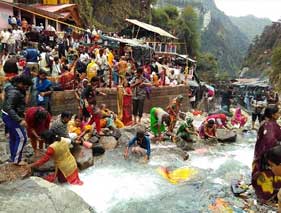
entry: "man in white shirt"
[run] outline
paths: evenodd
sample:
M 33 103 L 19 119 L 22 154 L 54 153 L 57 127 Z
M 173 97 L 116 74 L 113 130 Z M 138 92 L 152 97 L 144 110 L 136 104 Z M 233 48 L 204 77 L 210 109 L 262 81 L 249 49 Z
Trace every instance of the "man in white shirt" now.
M 15 40 L 16 50 L 21 50 L 22 48 L 22 42 L 24 38 L 25 35 L 24 34 L 22 30 L 18 29 L 14 29 L 12 32 L 12 34 Z
M 0 34 L 1 42 L 3 46 L 3 49 L 7 49 L 8 48 L 8 44 L 7 46 L 8 43 L 8 40 L 10 36 L 10 32 L 8 31 L 6 30 L 8 29 L 3 29 Z

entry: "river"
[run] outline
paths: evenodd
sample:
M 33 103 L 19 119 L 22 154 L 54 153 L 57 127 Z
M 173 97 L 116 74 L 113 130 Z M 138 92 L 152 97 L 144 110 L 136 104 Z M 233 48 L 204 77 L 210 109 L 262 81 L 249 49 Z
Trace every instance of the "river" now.
M 111 151 L 106 152 L 104 156 L 96 161 L 94 166 L 82 172 L 80 176 L 84 182 L 84 186 L 66 186 L 78 194 L 99 213 L 105 213 L 109 212 L 116 213 L 140 213 L 147 212 L 155 213 L 162 212 L 166 213 L 187 212 L 210 212 L 209 206 L 215 203 L 217 198 L 222 198 L 231 208 L 233 212 L 244 212 L 242 209 L 245 203 L 242 199 L 234 197 L 230 189 L 230 183 L 232 179 L 241 179 L 249 181 L 255 141 L 256 139 L 256 132 L 251 131 L 238 134 L 237 142 L 232 144 L 217 144 L 213 145 L 197 144 L 194 151 L 189 152 L 190 157 L 187 161 L 183 161 L 182 157 L 171 151 L 175 145 L 167 142 L 156 145 L 152 145 L 152 156 L 148 164 L 139 163 L 137 157 L 132 157 L 126 162 L 122 155 L 124 146 Z M 172 184 L 162 177 L 156 170 L 162 166 L 174 169 L 183 167 L 194 168 L 199 172 L 188 181 L 177 185 Z

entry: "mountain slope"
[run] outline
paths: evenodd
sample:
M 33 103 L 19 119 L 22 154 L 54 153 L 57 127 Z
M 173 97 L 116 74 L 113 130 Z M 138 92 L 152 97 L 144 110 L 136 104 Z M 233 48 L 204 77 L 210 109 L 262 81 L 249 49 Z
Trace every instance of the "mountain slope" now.
M 217 8 L 215 4 L 214 0 L 158 0 L 158 6 L 163 6 L 171 4 L 180 8 L 190 5 L 197 9 L 200 18 L 201 40 L 201 48 L 203 52 L 209 52 L 213 54 L 217 59 L 220 67 L 222 71 L 226 71 L 232 76 L 234 76 L 240 67 L 246 52 L 250 43 L 248 38 L 231 22 L 230 18 Z
M 260 35 L 263 31 L 265 26 L 270 25 L 272 23 L 270 19 L 264 18 L 258 18 L 252 15 L 247 15 L 249 16 L 238 17 L 234 17 L 230 16 L 231 21 L 238 27 L 240 31 L 244 33 L 248 38 L 251 42 L 257 35 Z
M 281 23 L 276 23 L 276 22 L 269 26 L 266 26 L 263 32 L 251 45 L 245 58 L 244 63 L 243 65 L 248 68 L 248 70 L 245 74 L 245 76 L 250 77 L 258 77 L 263 76 L 268 73 L 271 69 L 271 62 L 272 52 L 274 48 L 281 44 Z

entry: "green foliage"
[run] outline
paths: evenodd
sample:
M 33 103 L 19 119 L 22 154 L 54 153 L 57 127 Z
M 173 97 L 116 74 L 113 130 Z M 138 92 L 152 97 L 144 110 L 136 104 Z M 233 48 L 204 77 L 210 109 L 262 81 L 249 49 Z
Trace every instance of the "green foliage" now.
M 157 26 L 164 29 L 168 30 L 169 26 L 168 24 L 169 24 L 170 19 L 168 15 L 164 9 L 153 9 L 152 12 L 152 23 L 154 24 L 158 24 L 155 26 Z
M 81 17 L 83 23 L 85 27 L 92 26 L 94 23 L 93 13 L 93 9 L 91 1 L 87 0 L 73 0 L 75 1 L 73 2 L 77 4 L 79 9 L 79 13 Z
M 280 45 L 273 50 L 272 59 L 272 70 L 269 74 L 269 77 L 271 81 L 276 87 L 277 88 L 281 89 L 281 45 Z
M 194 57 L 194 56 L 198 55 L 200 46 L 200 35 L 198 31 L 198 17 L 196 13 L 192 7 L 191 6 L 187 6 L 182 12 L 182 13 L 178 22 L 177 33 L 178 38 L 186 43 L 186 48 L 189 55 Z
M 276 52 L 277 51 L 281 42 L 281 24 L 277 23 L 274 23 L 270 26 L 265 27 L 264 31 L 263 32 L 260 36 L 256 36 L 248 51 L 247 55 L 244 60 L 243 66 L 247 67 L 250 69 L 249 70 L 246 74 L 247 77 L 256 77 L 265 76 L 272 72 L 276 74 L 277 73 L 272 70 L 277 70 L 275 69 L 277 68 L 273 69 L 273 50 L 277 48 Z M 270 77 L 272 77 L 272 74 L 269 74 Z
M 215 57 L 210 53 L 203 53 L 198 56 L 197 71 L 198 74 L 200 79 L 207 82 L 213 82 L 217 79 L 219 72 L 219 68 L 218 63 Z
M 168 15 L 169 19 L 174 20 L 175 20 L 179 17 L 179 13 L 178 9 L 174 6 L 169 5 L 165 7 L 164 6 L 163 11 Z

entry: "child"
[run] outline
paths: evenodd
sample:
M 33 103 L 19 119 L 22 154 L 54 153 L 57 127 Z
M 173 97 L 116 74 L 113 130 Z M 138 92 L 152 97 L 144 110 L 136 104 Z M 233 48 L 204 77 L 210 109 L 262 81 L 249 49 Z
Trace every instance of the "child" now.
M 150 141 L 149 137 L 145 136 L 145 132 L 142 130 L 138 130 L 135 136 L 129 141 L 128 145 L 125 150 L 124 154 L 124 158 L 127 159 L 128 159 L 130 147 L 134 145 L 134 146 L 131 151 L 136 154 L 140 154 L 140 155 L 144 156 L 144 163 L 147 163 L 150 157 Z

